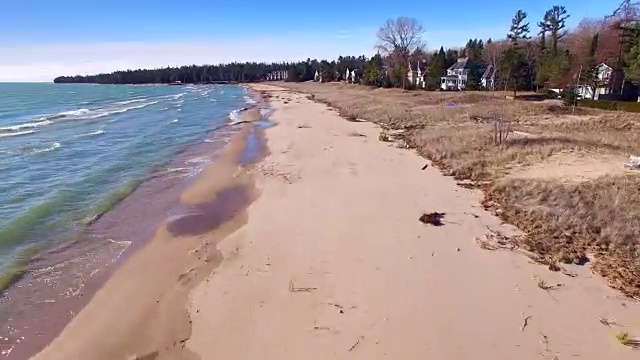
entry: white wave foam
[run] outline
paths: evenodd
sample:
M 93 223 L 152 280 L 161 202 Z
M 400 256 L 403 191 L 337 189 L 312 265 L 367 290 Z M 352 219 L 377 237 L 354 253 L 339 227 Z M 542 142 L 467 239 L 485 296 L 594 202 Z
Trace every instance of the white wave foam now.
M 180 94 L 174 95 L 171 97 L 175 100 L 176 100 L 184 96 L 187 93 L 182 93 Z
M 172 123 L 176 123 L 179 122 L 179 119 L 174 119 L 170 122 Z
M 34 128 L 42 126 L 51 124 L 53 122 L 49 120 L 44 120 L 33 122 L 20 124 L 4 127 L 0 127 L 0 132 L 5 131 L 14 131 L 24 129 Z
M 94 132 L 87 133 L 78 135 L 73 138 L 77 138 L 90 137 L 100 135 L 105 133 L 105 131 L 101 129 Z
M 131 110 L 143 108 L 151 105 L 159 103 L 161 101 L 154 101 L 152 102 L 146 103 L 141 105 L 133 106 L 115 110 L 107 110 L 102 112 L 98 112 L 94 115 L 89 116 L 84 118 L 90 119 L 94 119 L 103 117 L 115 114 L 123 113 Z
M 50 152 L 55 150 L 61 147 L 61 145 L 59 142 L 55 142 L 50 146 L 46 148 L 32 150 L 29 154 L 35 154 L 39 153 Z
M 88 113 L 91 111 L 88 109 L 83 108 L 81 109 L 66 111 L 64 111 L 57 114 L 56 115 L 60 117 L 69 116 L 80 116 Z
M 252 105 L 257 104 L 257 101 L 256 101 L 252 98 L 249 96 L 244 96 L 244 99 L 247 104 Z
M 4 133 L 0 133 L 0 138 L 9 137 L 19 136 L 31 134 L 35 132 L 34 130 L 26 130 L 28 131 L 12 132 Z
M 236 122 L 241 120 L 241 111 L 245 110 L 245 108 L 242 108 L 231 111 L 229 114 L 229 118 L 233 121 L 231 122 Z
M 128 104 L 145 101 L 149 99 L 147 98 L 142 98 L 138 99 L 134 99 L 125 101 L 115 102 L 115 104 L 125 105 Z

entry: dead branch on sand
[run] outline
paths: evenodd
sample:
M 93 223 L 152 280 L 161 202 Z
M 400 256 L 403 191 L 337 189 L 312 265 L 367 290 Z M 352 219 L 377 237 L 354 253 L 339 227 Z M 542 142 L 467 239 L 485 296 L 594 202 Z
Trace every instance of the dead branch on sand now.
M 364 336 L 360 336 L 356 342 L 352 345 L 348 351 L 350 352 L 355 349 L 355 347 L 359 345 L 360 341 L 360 340 L 364 338 Z
M 605 318 L 601 317 L 598 318 L 598 319 L 600 323 L 607 327 L 616 326 L 621 326 L 614 320 L 609 320 Z
M 481 237 L 475 239 L 479 247 L 483 249 L 492 251 L 499 250 L 508 250 L 513 251 L 519 248 L 518 242 L 516 238 L 511 236 L 507 236 L 494 230 L 489 229 L 490 232 Z
M 296 287 L 293 281 L 294 280 L 290 280 L 289 287 L 289 291 L 293 293 L 294 292 L 310 292 L 316 290 L 318 289 L 315 287 L 308 287 L 300 288 Z
M 526 316 L 528 317 L 524 317 L 523 321 L 523 325 L 522 325 L 520 330 L 523 331 L 524 331 L 524 330 L 528 325 L 528 320 L 532 318 L 532 316 Z

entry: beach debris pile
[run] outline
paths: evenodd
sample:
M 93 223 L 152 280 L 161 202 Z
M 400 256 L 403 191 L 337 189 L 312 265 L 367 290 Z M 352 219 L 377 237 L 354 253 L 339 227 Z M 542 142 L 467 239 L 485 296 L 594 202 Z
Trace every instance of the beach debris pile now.
M 429 213 L 424 213 L 419 219 L 419 221 L 425 224 L 429 224 L 435 226 L 441 226 L 445 224 L 441 221 L 444 219 L 445 213 L 433 212 Z
M 640 170 L 640 156 L 638 156 L 630 155 L 629 158 L 628 162 L 624 164 L 624 166 L 631 169 Z

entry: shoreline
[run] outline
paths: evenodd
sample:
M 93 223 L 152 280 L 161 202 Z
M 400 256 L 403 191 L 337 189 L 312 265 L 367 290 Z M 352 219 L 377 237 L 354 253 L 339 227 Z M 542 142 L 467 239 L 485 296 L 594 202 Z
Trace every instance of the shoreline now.
M 349 122 L 322 104 L 311 101 L 303 94 L 259 84 L 251 88 L 263 94 L 275 111 L 269 119 L 277 125 L 263 132 L 269 149 L 250 166 L 239 165 L 241 142 L 227 148 L 225 160 L 214 163 L 180 194 L 187 216 L 168 219 L 141 251 L 128 259 L 59 337 L 34 359 L 113 359 L 124 358 L 175 359 L 223 358 L 320 359 L 351 357 L 366 359 L 533 359 L 578 356 L 585 359 L 634 359 L 635 351 L 616 342 L 615 332 L 640 330 L 640 305 L 625 298 L 576 265 L 574 279 L 553 273 L 513 252 L 486 252 L 474 241 L 492 229 L 512 229 L 483 209 L 478 191 L 463 188 L 431 166 L 424 168 L 425 159 L 412 152 L 378 141 L 380 127 L 368 122 Z M 428 226 L 417 221 L 422 211 L 445 211 L 444 226 Z M 233 217 L 220 217 L 210 213 L 221 204 L 239 204 Z M 220 227 L 195 226 L 206 222 L 202 215 Z M 240 140 L 250 135 L 245 125 Z M 615 320 L 613 325 L 605 326 L 603 320 Z M 554 284 L 546 290 L 539 284 Z
M 244 209 L 258 196 L 249 173 L 241 170 L 238 160 L 245 151 L 247 136 L 253 125 L 243 123 L 240 131 L 235 134 L 216 160 L 203 170 L 180 194 L 180 216 L 171 216 L 158 227 L 152 239 L 118 268 L 109 280 L 96 294 L 93 299 L 54 341 L 33 359 L 63 358 L 70 359 L 113 359 L 133 356 L 155 358 L 159 350 L 169 358 L 191 358 L 189 354 L 184 352 L 182 339 L 190 335 L 190 315 L 185 311 L 189 289 L 204 279 L 222 260 L 215 248 L 215 243 L 247 222 Z M 139 292 L 140 284 L 145 284 L 145 292 Z M 111 316 L 115 314 L 128 314 L 123 318 Z
M 195 169 L 203 163 L 191 163 L 192 159 L 200 161 L 214 162 L 218 155 L 225 147 L 229 136 L 241 131 L 240 127 L 232 124 L 233 118 L 227 118 L 227 124 L 208 130 L 204 136 L 205 141 L 186 147 L 175 154 L 173 158 L 136 183 L 135 189 L 112 204 L 108 210 L 84 223 L 84 227 L 73 241 L 40 254 L 27 265 L 26 269 L 40 269 L 28 271 L 16 282 L 2 293 L 0 300 L 0 312 L 3 316 L 2 354 L 12 359 L 26 359 L 40 351 L 61 333 L 68 323 L 85 307 L 108 280 L 132 255 L 138 252 L 153 236 L 156 229 L 166 218 L 166 213 L 180 211 L 175 205 L 180 191 L 193 182 L 193 176 L 179 169 Z M 248 104 L 238 115 L 253 122 L 260 119 L 253 105 Z M 149 196 L 154 198 L 152 208 L 147 207 Z

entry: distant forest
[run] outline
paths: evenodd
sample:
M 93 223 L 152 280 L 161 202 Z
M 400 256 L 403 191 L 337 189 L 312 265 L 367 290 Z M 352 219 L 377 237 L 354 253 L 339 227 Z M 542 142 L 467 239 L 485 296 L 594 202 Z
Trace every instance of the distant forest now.
M 365 56 L 341 56 L 332 61 L 311 59 L 292 63 L 237 63 L 217 65 L 170 67 L 160 69 L 117 71 L 113 73 L 85 76 L 58 77 L 53 82 L 60 83 L 133 84 L 182 82 L 187 83 L 204 83 L 216 81 L 249 82 L 265 80 L 271 71 L 288 70 L 288 81 L 318 80 L 325 82 L 342 80 L 347 68 L 358 72 L 357 82 L 372 86 L 413 88 L 418 84 L 407 81 L 410 72 L 420 67 L 424 82 L 419 83 L 421 88 L 431 90 L 439 88 L 441 76 L 461 57 L 467 58 L 468 79 L 466 90 L 482 89 L 481 77 L 484 70 L 493 69 L 496 86 L 513 91 L 532 90 L 540 87 L 565 88 L 582 84 L 594 89 L 604 87 L 621 90 L 626 84 L 640 85 L 640 3 L 623 0 L 610 15 L 595 19 L 582 19 L 575 29 L 567 29 L 566 22 L 570 15 L 565 6 L 554 6 L 547 10 L 542 18 L 529 20 L 528 15 L 524 10 L 517 10 L 511 20 L 511 26 L 505 26 L 505 39 L 470 39 L 464 47 L 427 50 L 423 41 L 424 29 L 419 20 L 403 17 L 389 20 L 381 26 L 377 34 L 377 55 L 369 58 Z M 603 62 L 612 72 L 604 84 L 599 73 Z M 319 78 L 314 79 L 317 71 Z
M 341 76 L 345 74 L 347 68 L 354 69 L 362 67 L 367 60 L 366 56 L 341 56 L 337 60 L 329 62 L 308 59 L 304 61 L 292 63 L 273 63 L 269 64 L 252 62 L 246 63 L 236 63 L 216 65 L 196 65 L 177 67 L 170 67 L 155 69 L 145 69 L 118 71 L 112 73 L 83 76 L 61 76 L 54 79 L 54 83 L 86 83 L 109 84 L 134 84 L 167 83 L 178 81 L 185 83 L 204 83 L 220 81 L 239 82 L 253 82 L 265 80 L 267 74 L 274 71 L 289 70 L 289 80 L 294 81 L 314 80 L 315 71 L 321 67 L 336 75 L 340 73 L 340 77 L 331 80 L 341 80 Z

